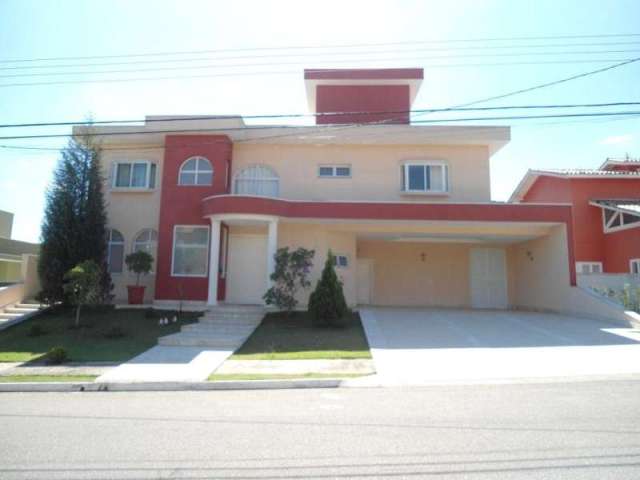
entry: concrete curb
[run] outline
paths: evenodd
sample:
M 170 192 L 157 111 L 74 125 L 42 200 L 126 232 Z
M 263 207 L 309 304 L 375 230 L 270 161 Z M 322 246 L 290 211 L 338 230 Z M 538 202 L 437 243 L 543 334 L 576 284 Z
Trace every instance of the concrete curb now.
M 5 392 L 103 392 L 186 391 L 242 390 L 308 389 L 329 388 L 337 388 L 341 386 L 342 380 L 338 379 L 321 379 L 311 380 L 263 380 L 241 381 L 167 382 L 139 382 L 123 383 L 71 382 L 45 382 L 31 383 L 27 382 L 5 383 L 0 383 L 0 393 Z

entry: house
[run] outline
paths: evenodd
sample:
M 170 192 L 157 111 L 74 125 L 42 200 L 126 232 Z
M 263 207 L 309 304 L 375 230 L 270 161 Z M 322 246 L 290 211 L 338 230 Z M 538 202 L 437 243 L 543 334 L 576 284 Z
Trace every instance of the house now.
M 577 273 L 582 274 L 602 273 L 611 274 L 640 274 L 640 205 L 640 161 L 629 158 L 622 159 L 608 159 L 597 169 L 537 170 L 529 170 L 512 195 L 510 201 L 522 203 L 557 202 L 570 204 L 573 208 L 572 219 L 574 238 L 573 244 Z
M 344 70 L 306 70 L 304 76 L 309 105 L 316 125 L 247 125 L 240 116 L 151 116 L 142 125 L 78 126 L 73 132 L 101 135 L 109 227 L 109 265 L 118 301 L 126 299 L 126 286 L 135 280 L 122 263 L 125 255 L 133 250 L 148 250 L 156 259 L 153 273 L 146 278 L 147 299 L 159 306 L 183 305 L 192 309 L 220 304 L 262 304 L 276 250 L 281 246 L 313 248 L 316 252 L 311 278 L 314 285 L 330 248 L 337 257 L 336 266 L 349 304 L 494 308 L 530 308 L 597 312 L 592 300 L 576 289 L 572 209 L 566 201 L 515 204 L 490 201 L 490 157 L 510 141 L 509 127 L 441 126 L 411 125 L 409 111 L 423 80 L 423 69 L 352 69 Z M 299 297 L 304 306 L 309 290 Z
M 20 318 L 35 311 L 35 307 L 22 303 L 31 298 L 39 291 L 39 281 L 37 271 L 37 256 L 40 248 L 39 244 L 20 241 L 11 238 L 13 225 L 13 213 L 0 210 L 0 329 L 6 328 Z

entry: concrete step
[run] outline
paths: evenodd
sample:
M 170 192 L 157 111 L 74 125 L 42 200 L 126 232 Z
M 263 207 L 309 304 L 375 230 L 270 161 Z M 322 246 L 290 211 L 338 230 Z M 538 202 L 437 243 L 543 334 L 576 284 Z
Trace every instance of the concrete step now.
M 13 313 L 22 314 L 31 313 L 39 310 L 34 308 L 18 307 L 9 307 L 5 309 L 3 313 Z
M 28 308 L 38 310 L 42 308 L 42 307 L 40 304 L 36 303 L 19 303 L 15 305 L 15 307 L 20 308 Z
M 248 333 L 252 333 L 255 328 L 254 326 L 223 325 L 197 324 L 190 324 L 182 327 L 180 332 L 198 332 L 205 336 L 214 336 L 220 334 L 229 334 L 236 333 L 241 334 Z
M 181 332 L 159 338 L 158 343 L 159 345 L 168 346 L 191 346 L 206 347 L 235 350 L 242 344 L 246 338 L 243 336 L 234 335 L 232 336 L 208 337 L 196 334 L 189 334 L 185 332 Z
M 215 312 L 219 313 L 226 312 L 246 312 L 259 313 L 264 314 L 266 310 L 265 307 L 257 305 L 217 305 L 219 306 L 210 307 L 207 312 Z
M 259 320 L 240 320 L 234 319 L 236 320 L 220 319 L 212 320 L 207 319 L 203 320 L 201 319 L 198 324 L 207 325 L 230 326 L 247 326 L 256 327 L 262 322 Z
M 22 316 L 24 314 L 20 313 L 8 313 L 2 312 L 4 313 L 0 313 L 0 319 L 3 320 L 10 320 L 15 319 Z
M 260 313 L 250 312 L 207 312 L 200 318 L 258 318 L 260 319 L 264 317 L 264 314 Z

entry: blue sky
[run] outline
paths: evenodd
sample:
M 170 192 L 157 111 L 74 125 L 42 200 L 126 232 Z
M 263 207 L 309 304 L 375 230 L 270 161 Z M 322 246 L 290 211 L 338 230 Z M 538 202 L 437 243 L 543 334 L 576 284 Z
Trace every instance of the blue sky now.
M 438 1 L 241 1 L 144 1 L 0 0 L 0 60 L 272 47 L 438 41 L 533 36 L 585 35 L 640 33 L 640 1 Z M 474 50 L 424 51 L 436 47 L 503 45 L 510 43 L 475 42 L 377 47 L 396 51 L 357 56 L 324 57 L 234 60 L 230 63 L 272 63 L 264 67 L 231 68 L 48 77 L 6 77 L 26 70 L 0 71 L 0 108 L 0 123 L 71 121 L 93 116 L 96 120 L 142 117 L 153 114 L 255 114 L 306 113 L 303 67 L 423 67 L 426 77 L 413 109 L 448 107 L 604 67 L 610 63 L 561 63 L 566 60 L 597 58 L 591 54 L 514 57 L 454 57 Z M 506 200 L 527 168 L 597 167 L 607 156 L 640 155 L 640 119 L 636 117 L 622 119 L 540 120 L 493 122 L 512 126 L 512 142 L 492 159 L 492 190 L 494 200 Z M 15 212 L 14 238 L 33 241 L 38 239 L 45 191 L 57 159 L 56 151 L 22 151 L 0 148 L 0 209 Z M 640 62 L 591 77 L 484 104 L 488 106 L 524 104 L 595 103 L 640 100 Z M 115 83 L 88 83 L 2 87 L 9 83 L 204 74 L 225 72 L 241 75 Z M 598 59 L 616 60 L 640 56 L 640 37 L 581 40 L 575 43 L 638 42 L 634 44 L 604 47 L 562 47 L 555 51 L 622 50 L 626 52 L 597 55 Z M 59 147 L 64 139 L 2 140 L 1 145 Z M 69 128 L 2 129 L 0 134 L 69 133 Z M 493 66 L 488 63 L 513 62 L 519 58 L 523 61 L 558 61 L 549 64 Z M 154 65 L 98 66 L 102 69 L 150 68 Z M 460 67 L 440 67 L 445 63 L 482 65 Z M 254 55 L 261 52 L 237 52 L 233 56 Z M 52 64 L 70 64 L 90 61 L 62 61 Z M 438 55 L 451 55 L 451 59 L 433 59 Z M 277 75 L 257 72 L 286 71 Z M 528 51 L 551 51 L 551 47 Z M 542 43 L 531 40 L 520 44 Z

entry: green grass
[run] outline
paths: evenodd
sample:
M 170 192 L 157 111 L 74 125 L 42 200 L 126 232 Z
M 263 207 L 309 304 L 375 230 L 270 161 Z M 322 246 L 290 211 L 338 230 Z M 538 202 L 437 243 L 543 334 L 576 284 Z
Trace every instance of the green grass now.
M 94 375 L 9 375 L 7 376 L 0 376 L 0 383 L 41 382 L 92 382 L 98 377 Z
M 307 373 L 303 374 L 213 374 L 207 379 L 210 381 L 229 381 L 262 380 L 276 380 L 299 379 L 329 379 L 352 378 L 364 376 L 361 374 L 349 374 L 345 373 L 341 374 L 311 373 Z
M 312 326 L 310 318 L 306 312 L 294 312 L 290 317 L 283 313 L 268 313 L 262 323 L 240 349 L 230 358 L 234 360 L 287 360 L 310 359 L 352 359 L 371 358 L 368 344 L 358 314 L 353 312 L 346 320 L 345 328 L 321 328 Z
M 86 310 L 80 319 L 85 328 L 73 329 L 74 319 L 73 310 L 58 310 L 44 312 L 26 321 L 0 332 L 0 362 L 21 362 L 41 359 L 51 347 L 60 346 L 66 349 L 71 361 L 78 362 L 119 362 L 127 360 L 155 345 L 158 337 L 177 332 L 182 324 L 190 323 L 196 320 L 197 314 L 183 312 L 183 320 L 164 326 L 157 325 L 159 316 L 173 316 L 173 312 L 155 312 L 148 318 L 145 310 L 138 309 L 120 310 Z M 104 336 L 115 326 L 123 330 L 125 334 L 122 338 L 109 339 Z M 34 337 L 27 336 L 29 331 L 36 323 L 46 331 L 45 335 Z

